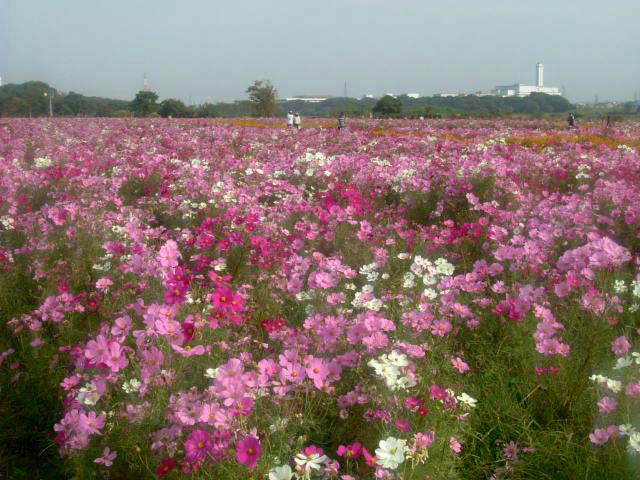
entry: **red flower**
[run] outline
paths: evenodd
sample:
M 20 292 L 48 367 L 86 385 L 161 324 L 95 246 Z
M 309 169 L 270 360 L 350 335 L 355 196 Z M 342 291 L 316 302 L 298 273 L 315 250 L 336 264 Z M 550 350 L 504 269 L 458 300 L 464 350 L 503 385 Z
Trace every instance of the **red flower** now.
M 174 459 L 172 458 L 167 458 L 169 459 L 164 459 L 159 467 L 157 468 L 156 473 L 159 476 L 164 476 L 174 470 L 174 469 L 177 465 Z

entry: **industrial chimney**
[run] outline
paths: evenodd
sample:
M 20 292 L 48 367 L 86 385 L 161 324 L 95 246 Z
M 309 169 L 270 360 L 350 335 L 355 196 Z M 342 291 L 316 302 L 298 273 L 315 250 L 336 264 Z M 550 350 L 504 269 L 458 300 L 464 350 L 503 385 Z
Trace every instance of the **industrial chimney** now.
M 543 86 L 543 64 L 539 62 L 536 66 L 536 84 L 539 88 Z

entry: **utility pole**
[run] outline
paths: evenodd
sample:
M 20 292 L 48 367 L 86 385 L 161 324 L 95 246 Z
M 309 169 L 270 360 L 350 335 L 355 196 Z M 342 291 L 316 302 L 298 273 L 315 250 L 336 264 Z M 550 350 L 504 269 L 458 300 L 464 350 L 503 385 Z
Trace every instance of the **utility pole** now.
M 44 91 L 43 96 L 48 97 L 49 116 L 49 117 L 53 117 L 53 113 L 52 98 L 51 92 L 45 92 Z
M 347 82 L 345 80 L 344 86 L 344 90 L 343 94 L 345 95 L 342 95 L 346 98 L 348 98 Z

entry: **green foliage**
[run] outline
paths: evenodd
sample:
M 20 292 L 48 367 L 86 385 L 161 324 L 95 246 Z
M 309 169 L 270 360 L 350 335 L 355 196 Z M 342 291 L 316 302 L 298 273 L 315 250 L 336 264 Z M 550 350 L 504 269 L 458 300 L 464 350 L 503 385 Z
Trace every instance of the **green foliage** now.
M 110 99 L 98 97 L 88 97 L 72 91 L 65 95 L 43 82 L 26 82 L 22 84 L 8 84 L 0 87 L 0 116 L 45 116 L 49 114 L 48 95 L 52 94 L 53 112 L 55 116 L 113 116 L 114 111 L 127 109 L 129 105 L 128 101 Z
M 251 102 L 254 114 L 260 117 L 266 117 L 275 116 L 278 109 L 276 100 L 277 98 L 277 91 L 270 81 L 266 80 L 256 80 L 254 84 L 248 87 L 246 92 L 249 94 L 249 101 Z
M 139 91 L 134 99 L 130 104 L 130 109 L 134 112 L 135 116 L 142 117 L 147 117 L 151 116 L 158 111 L 159 105 L 157 104 L 158 96 L 155 92 L 147 91 Z
M 162 181 L 162 175 L 157 171 L 147 177 L 143 178 L 131 178 L 124 182 L 120 188 L 119 194 L 123 201 L 124 205 L 133 205 L 141 198 L 155 194 L 158 190 Z
M 210 103 L 206 103 L 197 107 L 195 114 L 195 116 L 203 118 L 214 118 L 219 116 L 219 112 L 215 105 Z
M 194 111 L 185 105 L 181 100 L 175 99 L 164 99 L 160 104 L 158 112 L 161 117 L 184 118 L 189 118 L 194 116 Z
M 0 115 L 7 116 L 15 114 L 20 115 L 26 115 L 41 116 L 48 115 L 48 95 L 57 95 L 57 91 L 44 82 L 35 81 L 31 81 L 20 84 L 8 84 L 0 87 Z
M 376 104 L 372 110 L 374 114 L 385 116 L 392 116 L 399 115 L 402 109 L 402 105 L 401 100 L 397 98 L 390 95 L 384 95 Z
M 133 117 L 133 113 L 129 110 L 116 110 L 112 112 L 111 113 L 110 117 L 122 117 L 124 118 Z
M 24 116 L 29 114 L 29 106 L 26 101 L 21 98 L 17 96 L 7 96 L 9 95 L 0 97 L 0 116 Z

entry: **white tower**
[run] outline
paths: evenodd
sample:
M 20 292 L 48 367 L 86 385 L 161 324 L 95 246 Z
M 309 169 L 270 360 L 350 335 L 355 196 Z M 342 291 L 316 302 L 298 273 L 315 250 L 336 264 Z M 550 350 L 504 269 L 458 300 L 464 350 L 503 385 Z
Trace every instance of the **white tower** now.
M 144 74 L 143 83 L 143 91 L 145 91 L 146 92 L 150 90 L 149 84 L 146 73 Z
M 543 86 L 543 64 L 539 62 L 536 66 L 536 86 L 541 87 Z

